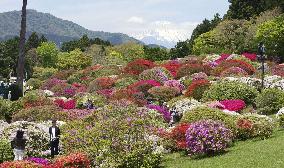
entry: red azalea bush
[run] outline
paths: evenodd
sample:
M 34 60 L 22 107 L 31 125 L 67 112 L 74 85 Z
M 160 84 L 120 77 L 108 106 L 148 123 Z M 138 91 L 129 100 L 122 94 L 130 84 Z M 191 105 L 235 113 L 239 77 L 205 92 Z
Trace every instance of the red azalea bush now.
M 220 77 L 224 77 L 235 76 L 247 76 L 248 74 L 246 71 L 241 68 L 237 67 L 232 67 L 228 68 L 222 71 L 220 75 Z
M 148 94 L 149 93 L 155 98 L 156 98 L 161 101 L 168 101 L 173 98 L 177 95 L 179 94 L 179 90 L 177 88 L 165 86 L 157 86 L 155 87 L 154 87 L 148 90 Z
M 178 70 L 177 73 L 176 78 L 180 78 L 186 76 L 196 73 L 203 72 L 209 75 L 211 70 L 211 67 L 209 65 L 197 64 L 186 64 L 182 65 Z
M 136 90 L 130 89 L 119 89 L 121 90 L 117 90 L 111 95 L 110 99 L 113 101 L 126 100 L 127 100 L 136 104 L 140 106 L 142 106 L 146 104 L 147 102 L 145 98 L 145 95 L 143 93 Z
M 58 72 L 52 76 L 50 77 L 53 78 L 59 79 L 62 80 L 67 80 L 69 76 L 71 76 L 74 72 L 75 74 L 76 70 L 72 69 L 68 70 L 63 70 Z
M 181 65 L 178 61 L 172 60 L 166 63 L 161 65 L 163 67 L 170 71 L 171 75 L 175 78 L 177 74 L 178 69 L 182 66 Z
M 127 87 L 128 89 L 137 91 L 138 92 L 144 92 L 142 93 L 147 94 L 148 90 L 153 87 L 157 86 L 161 86 L 162 85 L 158 82 L 154 80 L 142 80 L 137 82 L 136 82 L 131 85 Z
M 240 111 L 246 107 L 246 105 L 244 101 L 239 99 L 235 99 L 237 100 L 224 100 L 219 102 L 224 106 L 225 109 L 232 111 Z
M 100 90 L 106 89 L 110 89 L 114 86 L 115 82 L 115 80 L 113 78 L 109 77 L 101 77 L 97 78 L 89 84 L 88 91 L 89 92 L 94 92 Z
M 217 65 L 226 60 L 231 54 L 226 54 L 224 53 L 220 55 L 220 59 L 219 57 L 218 59 L 214 61 Z
M 30 161 L 21 160 L 23 161 L 17 161 L 5 162 L 0 164 L 0 168 L 45 168 L 47 167 Z
M 213 73 L 218 76 L 222 73 L 221 72 L 231 67 L 238 67 L 244 70 L 250 75 L 254 74 L 256 70 L 255 69 L 252 65 L 246 62 L 241 60 L 237 60 L 231 59 L 232 60 L 228 60 L 224 61 L 214 69 Z
M 277 75 L 283 77 L 284 77 L 284 64 L 279 64 L 281 65 L 277 65 L 272 68 L 272 73 L 273 75 Z
M 241 139 L 246 139 L 250 138 L 253 132 L 253 122 L 247 119 L 238 119 L 237 121 L 237 125 L 236 123 L 238 130 L 238 137 Z
M 72 153 L 66 156 L 63 156 L 57 157 L 52 165 L 50 165 L 50 168 L 64 168 L 68 167 L 73 168 L 90 168 L 90 161 L 87 155 L 83 153 Z
M 175 141 L 176 145 L 177 148 L 180 149 L 186 149 L 187 146 L 186 141 L 186 132 L 190 125 L 191 124 L 184 123 L 182 123 L 176 126 L 171 130 L 170 135 L 171 139 L 173 139 Z
M 193 97 L 194 99 L 199 100 L 201 99 L 203 94 L 209 87 L 211 85 L 209 81 L 207 80 L 195 80 L 197 81 L 193 81 L 188 88 L 185 94 L 185 95 L 189 97 Z
M 102 89 L 104 90 L 100 90 L 96 92 L 98 94 L 107 97 L 105 98 L 110 98 L 114 92 L 116 90 L 112 89 Z
M 251 53 L 243 52 L 245 53 L 241 54 L 252 61 L 256 61 L 257 59 L 257 54 L 253 53 Z
M 25 96 L 21 98 L 21 102 L 24 108 L 29 108 L 38 106 L 51 105 L 53 104 L 51 100 L 44 95 L 44 93 L 36 90 L 35 91 L 31 91 L 25 94 Z
M 128 74 L 138 75 L 144 71 L 145 70 L 153 68 L 155 65 L 154 63 L 148 60 L 142 59 L 138 59 L 128 63 L 124 69 L 124 72 Z
M 73 83 L 72 85 L 75 89 L 76 87 L 76 92 L 79 93 L 88 91 L 87 90 L 87 89 L 86 85 L 78 83 Z
M 71 100 L 73 99 L 65 101 L 62 99 L 56 99 L 54 102 L 56 105 L 64 109 L 75 109 L 76 107 L 76 100 Z

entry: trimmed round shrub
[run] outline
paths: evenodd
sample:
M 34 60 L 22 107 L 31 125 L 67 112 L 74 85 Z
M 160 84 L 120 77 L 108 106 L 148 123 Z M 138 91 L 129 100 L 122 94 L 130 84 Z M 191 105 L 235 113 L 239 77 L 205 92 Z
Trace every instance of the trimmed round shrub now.
M 52 105 L 53 103 L 51 99 L 50 101 L 50 99 L 46 97 L 44 92 L 39 90 L 33 90 L 35 91 L 30 91 L 24 95 L 25 96 L 21 98 L 20 101 L 24 108 L 36 107 L 37 106 Z
M 148 69 L 144 71 L 139 75 L 139 79 L 142 80 L 154 80 L 162 84 L 164 84 L 164 83 L 172 78 L 170 72 L 166 69 L 162 67 L 154 67 L 156 68 Z
M 182 123 L 178 125 L 173 128 L 170 133 L 170 138 L 174 140 L 177 149 L 181 149 L 183 150 L 187 148 L 186 139 L 186 132 L 188 129 L 190 125 L 191 124 L 184 123 Z
M 213 70 L 213 74 L 217 75 L 218 76 L 225 70 L 232 67 L 238 67 L 242 69 L 248 73 L 250 75 L 254 74 L 256 71 L 254 67 L 250 64 L 246 62 L 241 60 L 236 60 L 232 59 L 230 60 L 226 60 L 221 63 Z
M 253 138 L 258 137 L 262 139 L 268 138 L 271 136 L 276 125 L 272 118 L 269 117 L 264 115 L 252 114 L 250 114 L 248 113 L 238 117 L 238 124 L 237 126 L 238 130 L 242 129 L 243 127 L 240 126 L 240 120 L 245 120 L 249 121 L 252 125 L 252 126 L 244 132 L 239 131 L 240 134 L 239 133 L 238 137 Z
M 182 65 L 178 70 L 177 73 L 177 77 L 178 79 L 185 76 L 191 75 L 195 73 L 203 72 L 209 75 L 211 70 L 210 66 L 199 64 L 186 64 Z
M 67 117 L 66 113 L 60 112 L 60 108 L 57 107 L 52 105 L 48 105 L 46 106 L 39 106 L 23 109 L 19 111 L 12 116 L 12 120 L 15 121 L 30 121 L 28 122 L 35 121 L 45 121 L 54 119 L 61 120 L 65 120 Z
M 161 101 L 168 101 L 173 98 L 177 95 L 179 94 L 179 90 L 175 88 L 171 87 L 163 86 L 158 86 L 154 87 L 148 90 L 149 93 L 155 98 Z
M 223 122 L 226 126 L 228 128 L 232 130 L 235 135 L 236 131 L 236 116 L 230 115 L 218 109 L 206 107 L 200 106 L 202 107 L 197 107 L 193 109 L 186 112 L 183 116 L 181 120 L 182 123 L 191 123 L 196 122 L 200 120 L 210 120 L 219 121 Z
M 109 77 L 99 77 L 101 78 L 97 78 L 89 84 L 88 91 L 89 92 L 94 92 L 99 90 L 108 89 L 112 88 L 114 86 L 115 82 L 115 80 L 113 78 Z
M 210 86 L 211 85 L 209 81 L 207 80 L 195 80 L 197 81 L 193 81 L 188 88 L 185 94 L 185 95 L 189 97 L 193 97 L 194 99 L 199 100 L 202 98 L 203 94 Z
M 272 70 L 271 70 L 273 75 L 277 75 L 283 77 L 284 77 L 284 66 L 282 63 L 281 65 L 277 65 L 272 68 Z
M 87 106 L 88 100 L 92 102 L 92 103 L 95 108 L 102 107 L 104 106 L 107 101 L 105 97 L 101 95 L 94 93 L 84 93 L 82 94 L 76 95 L 75 98 L 77 100 L 76 103 L 76 107 L 82 109 L 87 108 Z
M 70 76 L 75 73 L 76 73 L 76 70 L 72 69 L 68 69 L 70 70 L 63 70 L 58 72 L 51 76 L 51 78 L 56 78 L 62 80 L 67 80 L 69 76 Z
M 134 83 L 138 81 L 130 77 L 126 77 L 128 78 L 124 78 L 118 79 L 115 83 L 115 87 L 119 89 L 121 89 L 125 88 Z
M 158 82 L 154 80 L 142 80 L 137 82 L 136 82 L 133 84 L 129 86 L 128 85 L 128 89 L 140 92 L 142 92 L 146 95 L 148 95 L 148 90 L 153 87 L 157 86 L 161 86 L 162 85 Z
M 170 71 L 171 75 L 175 78 L 177 74 L 178 69 L 182 66 L 181 65 L 178 61 L 171 60 L 173 61 L 170 61 L 166 63 L 161 65 L 163 67 Z
M 86 154 L 77 152 L 78 153 L 72 153 L 66 156 L 61 156 L 56 158 L 54 162 L 50 167 L 62 168 L 65 167 L 76 167 L 85 168 L 89 168 L 91 164 L 90 160 Z
M 235 76 L 240 77 L 247 76 L 248 74 L 246 71 L 241 68 L 237 67 L 231 67 L 229 68 L 228 68 L 224 70 L 220 73 L 220 77 L 226 77 Z
M 186 132 L 186 138 L 188 153 L 191 155 L 211 155 L 222 152 L 231 145 L 233 137 L 233 132 L 229 129 L 221 122 L 210 120 L 202 120 L 190 124 L 189 128 Z
M 244 101 L 242 100 L 224 100 L 219 102 L 224 106 L 224 109 L 226 109 L 230 111 L 240 111 L 246 107 L 246 105 Z
M 284 105 L 284 92 L 275 88 L 271 88 L 267 89 L 264 89 L 258 96 L 255 101 L 256 103 L 257 108 L 257 112 L 261 114 L 276 114 Z
M 58 84 L 57 84 L 50 89 L 54 94 L 54 95 L 59 97 L 61 96 L 69 98 L 73 97 L 76 93 L 76 88 L 73 86 L 67 83 L 60 83 Z
M 206 73 L 202 72 L 197 72 L 199 73 L 195 73 L 191 75 L 192 80 L 207 80 L 208 79 L 208 75 Z
M 258 91 L 254 87 L 244 84 L 240 82 L 234 81 L 221 81 L 210 86 L 208 90 L 203 94 L 203 100 L 207 101 L 220 100 L 225 100 L 238 99 L 242 100 L 246 102 L 246 104 L 250 104 L 254 102 L 254 100 L 257 96 L 258 95 Z
M 176 88 L 180 91 L 178 92 L 182 92 L 183 89 L 184 91 L 185 86 L 183 84 L 182 85 L 180 81 L 176 80 L 169 80 L 165 82 L 164 85 L 165 86 Z
M 33 70 L 33 76 L 31 77 L 36 78 L 40 80 L 44 80 L 48 79 L 53 75 L 56 73 L 57 73 L 58 70 L 53 68 L 48 68 L 38 67 L 34 67 Z
M 64 80 L 60 80 L 56 78 L 50 78 L 48 79 L 42 84 L 41 89 L 44 90 L 49 90 L 56 85 L 59 84 L 65 83 L 65 81 Z
M 0 139 L 0 164 L 3 162 L 13 160 L 14 156 L 12 150 L 12 149 L 10 141 L 9 141 L 5 139 Z M 1 168 L 1 165 L 0 166 Z
M 42 83 L 42 81 L 38 79 L 34 78 L 30 78 L 27 82 L 26 85 L 32 87 L 32 89 L 35 89 L 33 90 L 38 89 L 41 87 Z
M 125 73 L 136 75 L 138 75 L 144 71 L 144 70 L 153 68 L 156 65 L 152 62 L 147 60 L 142 59 L 138 59 L 134 61 L 128 63 L 124 69 Z

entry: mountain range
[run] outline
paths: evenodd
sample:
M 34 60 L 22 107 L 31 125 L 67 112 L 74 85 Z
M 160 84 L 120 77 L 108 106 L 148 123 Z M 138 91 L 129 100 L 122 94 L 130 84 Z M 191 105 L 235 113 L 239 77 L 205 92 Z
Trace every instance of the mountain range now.
M 98 38 L 109 41 L 113 44 L 120 44 L 128 42 L 133 42 L 142 43 L 142 42 L 134 38 L 122 33 L 112 33 L 100 31 L 92 31 L 85 28 L 77 24 L 70 21 L 64 20 L 47 13 L 38 12 L 35 10 L 28 9 L 27 12 L 27 37 L 33 32 L 37 32 L 37 33 L 45 36 L 49 40 L 54 41 L 58 46 L 63 42 L 68 41 L 82 37 L 85 33 L 90 38 Z M 21 15 L 21 11 L 13 11 L 9 12 L 0 13 L 0 40 L 5 40 L 19 35 L 20 29 Z

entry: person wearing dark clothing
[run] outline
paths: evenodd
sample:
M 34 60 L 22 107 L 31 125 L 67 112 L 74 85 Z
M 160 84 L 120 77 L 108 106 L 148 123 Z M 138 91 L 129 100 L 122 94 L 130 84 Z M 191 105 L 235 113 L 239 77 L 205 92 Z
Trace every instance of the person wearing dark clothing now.
M 56 120 L 54 120 L 52 121 L 52 125 L 49 129 L 50 139 L 50 144 L 51 156 L 54 157 L 54 155 L 58 155 L 59 153 L 59 141 L 60 131 L 59 127 L 56 126 Z
M 15 158 L 14 157 L 15 162 L 17 160 L 23 160 L 24 156 L 25 149 L 26 143 L 26 139 L 23 138 L 23 136 L 24 132 L 20 130 L 18 130 L 16 136 L 11 142 L 11 146 L 12 146 Z

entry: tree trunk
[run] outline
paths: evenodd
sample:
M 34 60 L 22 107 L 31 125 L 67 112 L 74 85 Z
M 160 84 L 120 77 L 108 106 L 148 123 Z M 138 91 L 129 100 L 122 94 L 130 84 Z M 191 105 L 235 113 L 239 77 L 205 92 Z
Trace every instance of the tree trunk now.
M 19 51 L 18 63 L 17 70 L 17 84 L 23 93 L 23 88 L 24 72 L 25 54 L 25 43 L 26 25 L 26 14 L 27 0 L 23 0 L 22 13 L 21 27 L 20 34 Z

